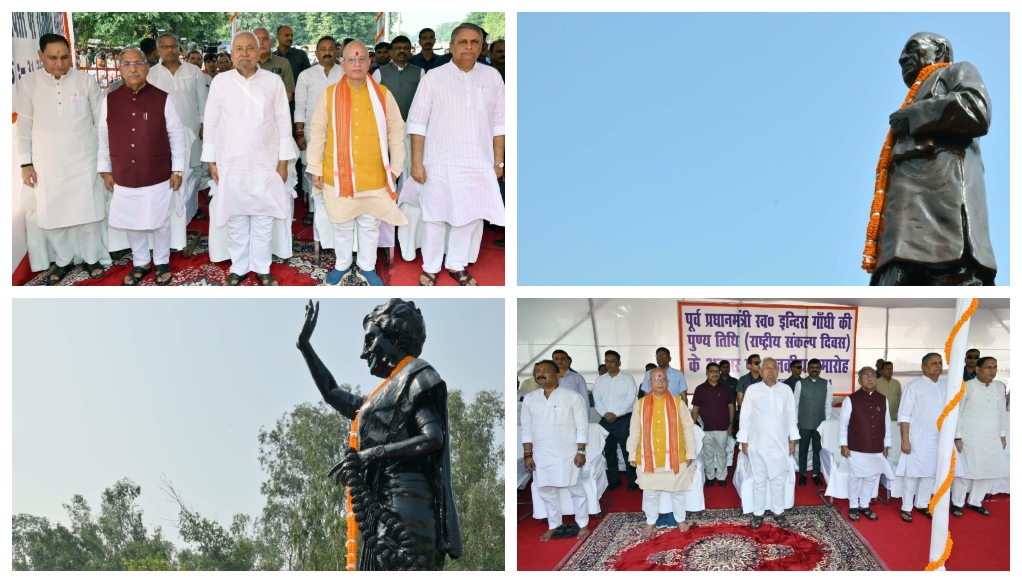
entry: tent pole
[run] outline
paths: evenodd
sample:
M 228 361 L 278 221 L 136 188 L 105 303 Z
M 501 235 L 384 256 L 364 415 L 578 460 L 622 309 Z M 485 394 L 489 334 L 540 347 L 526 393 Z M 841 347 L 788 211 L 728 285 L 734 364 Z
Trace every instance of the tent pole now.
M 588 298 L 589 308 L 589 313 L 593 335 L 596 354 L 597 371 L 599 369 L 599 365 L 601 361 L 600 349 L 600 345 L 594 316 L 595 310 L 592 298 Z

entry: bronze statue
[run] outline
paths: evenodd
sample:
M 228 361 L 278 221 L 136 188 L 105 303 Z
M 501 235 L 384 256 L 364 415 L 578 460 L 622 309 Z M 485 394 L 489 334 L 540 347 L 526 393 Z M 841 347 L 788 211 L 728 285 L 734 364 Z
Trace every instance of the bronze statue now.
M 344 459 L 329 472 L 350 489 L 349 517 L 354 515 L 361 541 L 357 562 L 357 570 L 442 570 L 446 557 L 457 558 L 462 555 L 462 539 L 451 480 L 450 439 L 446 384 L 426 361 L 419 359 L 426 336 L 423 317 L 413 302 L 393 299 L 375 308 L 364 319 L 365 339 L 361 358 L 367 361 L 371 374 L 386 380 L 367 398 L 342 390 L 309 343 L 318 319 L 319 305 L 310 300 L 297 344 L 325 401 L 353 422 L 353 432 Z M 349 545 L 349 569 L 354 569 L 354 549 Z
M 909 39 L 899 58 L 903 79 L 910 89 L 922 70 L 931 65 L 948 63 L 930 73 L 921 83 L 911 103 L 891 114 L 889 121 L 894 140 L 880 228 L 875 269 L 866 268 L 873 273 L 869 285 L 994 285 L 996 266 L 989 235 L 983 167 L 978 138 L 988 133 L 991 117 L 989 95 L 977 69 L 969 62 L 954 63 L 952 48 L 946 38 L 933 33 L 919 32 Z

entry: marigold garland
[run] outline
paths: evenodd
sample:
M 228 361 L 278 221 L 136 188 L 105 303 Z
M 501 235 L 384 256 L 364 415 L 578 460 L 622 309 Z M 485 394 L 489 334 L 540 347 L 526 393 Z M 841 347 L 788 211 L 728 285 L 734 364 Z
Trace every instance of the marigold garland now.
M 358 545 L 357 541 L 358 531 L 358 524 L 352 506 L 351 489 L 349 485 L 346 489 L 347 533 L 346 547 L 347 551 L 347 560 L 346 571 L 356 571 Z M 369 396 L 366 400 L 367 402 L 394 377 L 396 373 L 412 360 L 412 356 L 405 356 L 398 364 L 390 374 Z M 361 410 L 354 417 L 349 434 L 349 446 L 357 452 L 359 448 L 358 431 L 358 424 Z
M 953 546 L 953 542 L 950 533 L 948 533 L 948 537 L 944 552 L 940 558 L 936 561 L 928 563 L 925 568 L 926 571 L 932 571 L 937 569 L 943 565 L 949 557 Z
M 881 150 L 876 172 L 876 179 L 874 189 L 874 197 L 871 207 L 863 256 L 862 268 L 871 274 L 876 267 L 878 251 L 878 242 L 882 216 L 886 201 L 886 191 L 888 187 L 890 166 L 894 142 L 893 132 L 889 130 Z M 921 84 L 936 70 L 950 65 L 950 63 L 936 63 L 923 68 L 910 88 L 900 109 L 906 107 L 912 103 Z

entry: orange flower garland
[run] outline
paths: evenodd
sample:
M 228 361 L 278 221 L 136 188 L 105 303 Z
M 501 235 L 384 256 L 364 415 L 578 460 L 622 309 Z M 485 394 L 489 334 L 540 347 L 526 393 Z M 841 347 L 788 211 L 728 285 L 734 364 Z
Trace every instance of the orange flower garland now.
M 866 239 L 863 257 L 862 268 L 868 273 L 873 273 L 877 263 L 878 243 L 882 214 L 885 206 L 894 140 L 893 132 L 889 130 L 882 148 L 877 166 L 873 200 L 866 235 Z M 906 107 L 912 103 L 920 86 L 933 72 L 951 63 L 936 63 L 923 68 L 910 88 L 900 109 Z
M 356 570 L 358 546 L 357 542 L 358 530 L 358 524 L 353 511 L 352 505 L 351 488 L 346 486 L 347 535 L 346 547 L 347 551 L 347 562 L 346 569 L 351 572 Z M 393 378 L 395 374 L 405 366 L 414 357 L 406 356 L 398 364 L 390 374 L 366 399 L 366 403 Z M 349 435 L 349 446 L 357 452 L 359 448 L 358 431 L 358 424 L 361 410 L 353 420 Z
M 978 307 L 978 299 L 973 299 L 968 307 L 954 326 L 945 345 L 945 360 L 950 361 L 951 348 L 955 339 L 965 322 L 969 320 Z M 951 463 L 947 474 L 929 504 L 929 511 L 932 515 L 938 501 L 946 494 L 953 480 L 956 463 L 956 453 L 952 447 Z M 963 380 L 958 391 L 948 404 L 947 403 L 937 421 L 937 429 L 941 430 L 944 420 L 959 403 L 965 394 L 965 381 Z M 940 568 L 950 555 L 953 543 L 949 532 L 948 539 L 942 556 L 936 561 L 927 564 L 924 570 L 931 571 Z

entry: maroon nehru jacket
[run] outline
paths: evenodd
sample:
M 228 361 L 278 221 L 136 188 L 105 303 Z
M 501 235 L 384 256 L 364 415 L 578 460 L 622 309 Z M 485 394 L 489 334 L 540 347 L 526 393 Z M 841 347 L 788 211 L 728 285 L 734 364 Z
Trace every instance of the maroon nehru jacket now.
M 875 390 L 871 394 L 860 388 L 849 397 L 852 407 L 848 428 L 848 446 L 851 451 L 866 453 L 882 453 L 884 449 L 885 434 L 887 415 L 887 397 Z
M 147 83 L 136 94 L 125 84 L 107 95 L 107 120 L 112 174 L 116 185 L 137 188 L 159 184 L 170 179 L 172 167 L 172 157 L 165 113 L 167 93 Z
M 735 393 L 726 382 L 718 382 L 716 386 L 711 385 L 708 381 L 696 387 L 691 405 L 700 407 L 699 415 L 703 422 L 703 431 L 727 431 L 730 421 L 728 404 L 735 404 Z

